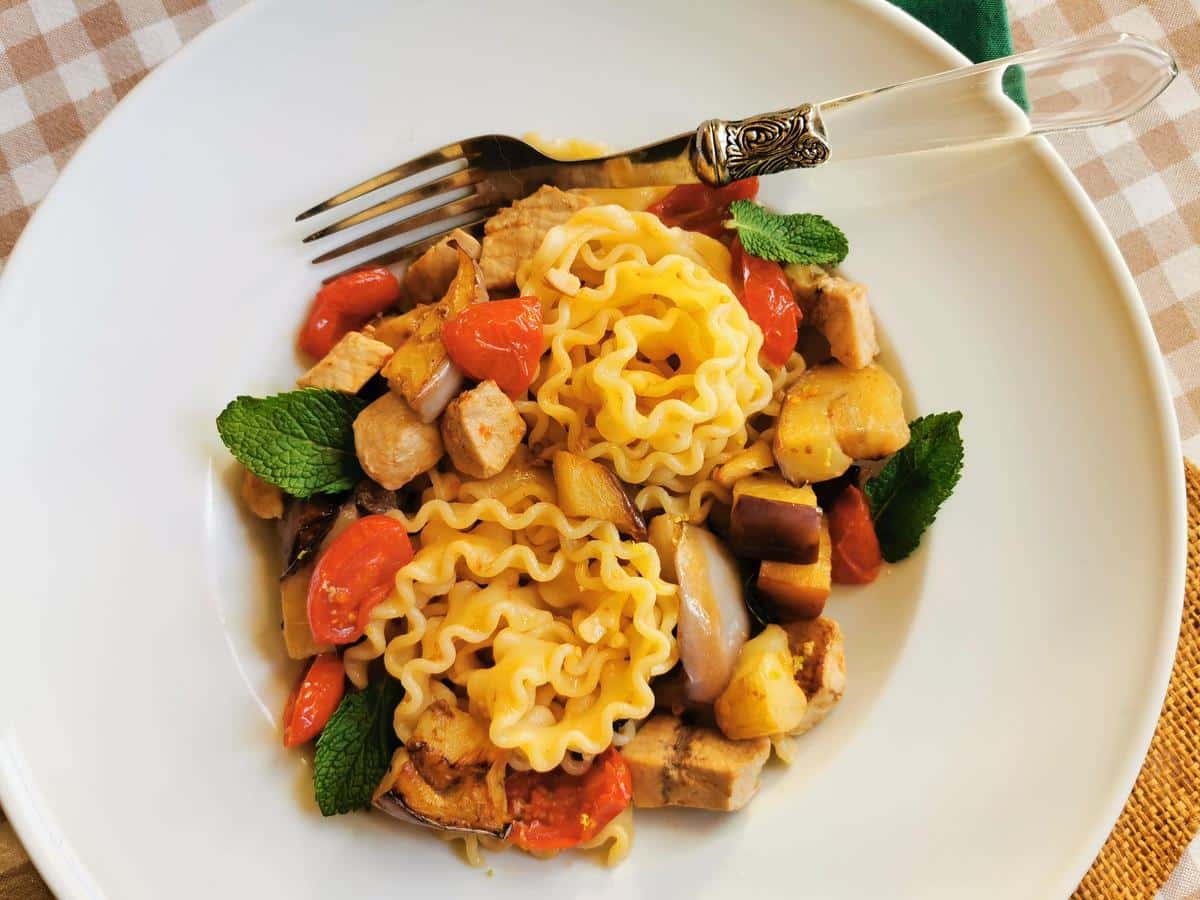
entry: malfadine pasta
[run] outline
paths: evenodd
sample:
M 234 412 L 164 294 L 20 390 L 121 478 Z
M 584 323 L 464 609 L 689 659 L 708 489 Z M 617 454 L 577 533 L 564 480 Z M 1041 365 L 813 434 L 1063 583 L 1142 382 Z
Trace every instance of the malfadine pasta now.
M 834 709 L 846 685 L 845 637 L 825 609 L 833 584 L 865 584 L 911 551 L 957 479 L 962 459 L 957 412 L 906 422 L 896 381 L 874 361 L 879 348 L 865 287 L 832 272 L 848 245 L 832 223 L 808 214 L 802 226 L 755 205 L 756 180 L 728 186 L 569 192 L 546 186 L 486 222 L 482 240 L 456 230 L 410 265 L 354 271 L 327 284 L 314 301 L 299 342 L 315 363 L 291 393 L 233 401 L 217 420 L 222 437 L 244 468 L 243 497 L 256 516 L 279 521 L 285 556 L 280 589 L 284 647 L 305 665 L 283 714 L 284 745 L 316 744 L 313 788 L 324 815 L 373 808 L 463 842 L 468 861 L 479 864 L 484 850 L 514 846 L 543 858 L 567 849 L 598 850 L 613 865 L 631 852 L 635 810 L 674 805 L 727 813 L 750 803 L 769 755 L 802 760 L 805 734 Z M 866 480 L 855 462 L 889 458 Z

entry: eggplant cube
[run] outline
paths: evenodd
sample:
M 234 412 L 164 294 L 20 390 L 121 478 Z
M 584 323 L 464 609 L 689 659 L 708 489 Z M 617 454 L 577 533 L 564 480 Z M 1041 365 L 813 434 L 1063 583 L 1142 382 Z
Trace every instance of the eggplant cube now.
M 818 560 L 822 516 L 812 487 L 794 487 L 778 477 L 754 476 L 739 480 L 734 487 L 730 533 L 732 546 L 738 555 L 749 558 L 799 564 L 810 564 Z
M 621 533 L 637 541 L 645 541 L 647 533 L 645 523 L 640 513 L 629 498 L 621 482 L 613 472 L 598 462 L 564 451 L 556 451 L 552 463 L 560 508 L 569 516 L 603 519 L 613 523 Z
M 785 621 L 817 618 L 823 611 L 832 586 L 831 569 L 832 546 L 827 523 L 822 521 L 820 528 L 820 541 L 817 561 L 810 564 L 800 565 L 771 561 L 761 562 L 756 585 L 759 593 L 766 598 L 779 618 Z
M 717 724 L 725 736 L 733 740 L 747 740 L 790 732 L 799 726 L 804 719 L 808 702 L 805 692 L 794 677 L 793 658 L 789 647 L 787 634 L 779 625 L 769 625 L 764 631 L 743 646 L 729 684 L 716 701 L 714 708 Z

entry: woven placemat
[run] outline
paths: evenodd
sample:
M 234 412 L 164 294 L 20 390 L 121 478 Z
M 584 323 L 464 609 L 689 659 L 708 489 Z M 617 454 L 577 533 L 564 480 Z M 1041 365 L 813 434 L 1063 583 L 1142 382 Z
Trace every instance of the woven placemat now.
M 1200 469 L 1185 462 L 1188 509 L 1188 552 L 1183 619 L 1177 653 L 1163 711 L 1142 769 L 1122 813 L 1101 852 L 1073 896 L 1082 900 L 1116 900 L 1120 898 L 1150 898 L 1166 881 L 1200 828 L 1200 736 L 1196 725 L 1200 699 Z
M 1200 735 L 1196 726 L 1196 710 L 1200 708 L 1200 470 L 1188 462 L 1186 468 L 1188 511 L 1188 554 L 1184 613 L 1178 651 L 1162 714 L 1144 764 L 1127 803 L 1100 854 L 1072 897 L 1082 900 L 1147 900 L 1164 884 L 1200 827 Z M 0 810 L 0 900 L 43 900 L 52 896 L 41 881 Z

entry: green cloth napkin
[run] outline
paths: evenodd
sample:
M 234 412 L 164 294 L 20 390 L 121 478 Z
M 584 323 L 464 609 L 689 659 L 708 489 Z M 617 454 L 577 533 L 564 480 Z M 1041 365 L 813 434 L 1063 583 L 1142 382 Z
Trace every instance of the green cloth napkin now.
M 1012 42 L 1005 0 L 892 0 L 893 4 L 905 11 L 936 32 L 975 63 L 1012 54 Z
M 895 5 L 908 13 L 936 32 L 975 63 L 1009 55 L 1013 52 L 1011 34 L 1005 0 L 890 0 Z M 1028 109 L 1024 86 L 1023 72 L 1018 68 L 1010 68 L 1004 75 L 1004 91 L 1024 109 Z

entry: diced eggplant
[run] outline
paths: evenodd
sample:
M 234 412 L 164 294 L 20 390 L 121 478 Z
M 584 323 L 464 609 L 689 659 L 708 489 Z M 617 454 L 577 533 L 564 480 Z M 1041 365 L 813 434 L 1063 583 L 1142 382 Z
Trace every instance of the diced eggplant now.
M 731 521 L 731 536 L 733 546 L 738 555 L 753 558 L 803 564 L 814 562 L 818 554 L 821 514 L 815 507 L 750 496 L 735 504 Z
M 461 249 L 477 261 L 480 257 L 481 245 L 470 233 L 457 229 L 428 250 L 402 272 L 401 288 L 402 292 L 401 305 L 408 307 L 435 302 L 444 295 L 458 269 L 457 251 Z
M 770 442 L 761 439 L 736 454 L 716 469 L 713 474 L 714 480 L 723 487 L 730 488 L 741 479 L 773 467 L 775 463 Z
M 831 573 L 832 547 L 827 522 L 823 520 L 820 524 L 820 539 L 817 560 L 811 564 L 801 565 L 772 561 L 765 561 L 761 563 L 756 584 L 757 592 L 767 601 L 775 615 L 781 620 L 786 621 L 815 618 L 821 614 L 831 590 Z
M 454 707 L 445 700 L 438 700 L 422 713 L 406 746 L 396 751 L 389 772 L 376 790 L 374 801 L 376 807 L 394 816 L 440 830 L 461 831 L 504 838 L 511 826 L 504 787 L 505 763 L 501 754 L 491 745 L 484 727 L 468 713 Z
M 327 495 L 316 495 L 308 499 L 290 499 L 284 517 L 280 520 L 279 529 L 285 565 L 281 578 L 287 577 L 314 555 L 332 526 L 340 504 L 335 498 Z
M 681 661 L 687 678 L 687 697 L 693 703 L 712 703 L 728 684 L 739 653 L 749 636 L 750 624 L 737 563 L 723 543 L 705 528 L 675 521 L 669 515 L 660 515 L 651 522 L 649 537 L 659 554 L 665 577 L 680 587 L 680 612 L 677 630 Z
M 398 508 L 398 499 L 396 491 L 387 489 L 369 479 L 364 479 L 356 485 L 352 497 L 360 515 L 383 514 Z
M 882 458 L 900 449 L 908 442 L 909 434 L 899 386 L 885 370 L 873 364 L 855 371 L 833 362 L 808 369 L 787 392 L 778 420 L 773 445 L 774 457 L 783 476 L 794 484 L 823 481 L 838 477 L 848 469 L 854 460 Z
M 383 374 L 393 391 L 403 398 L 425 424 L 434 421 L 462 387 L 464 376 L 450 359 L 442 340 L 442 330 L 446 321 L 487 296 L 482 290 L 482 278 L 478 265 L 466 252 L 458 249 L 458 270 L 444 296 L 437 304 L 418 306 L 389 325 L 390 337 L 399 344 L 383 370 Z
M 818 555 L 822 515 L 816 504 L 815 494 L 810 487 L 797 488 L 774 476 L 754 476 L 739 480 L 734 487 L 730 534 L 734 552 L 743 557 L 801 564 L 815 563 Z
M 293 659 L 305 659 L 333 649 L 332 645 L 318 644 L 312 634 L 307 612 L 307 603 L 309 584 L 316 561 L 333 540 L 361 516 L 356 497 L 359 491 L 356 487 L 355 495 L 342 502 L 328 522 L 320 539 L 295 569 L 288 572 L 280 580 L 283 637 L 289 657 Z
M 644 519 L 626 493 L 622 483 L 612 471 L 599 463 L 565 451 L 556 451 L 552 461 L 560 508 L 568 515 L 603 519 L 613 523 L 621 533 L 637 541 L 645 540 L 647 535 Z
M 812 484 L 811 486 L 817 498 L 818 505 L 823 509 L 830 509 L 833 503 L 846 487 L 853 485 L 862 488 L 863 474 L 863 468 L 858 465 L 853 465 L 847 471 L 837 478 Z
M 780 626 L 771 624 L 743 647 L 729 684 L 714 704 L 717 725 L 724 735 L 734 741 L 766 737 L 791 731 L 800 725 L 805 715 L 807 700 L 806 694 L 794 678 L 793 657 L 789 649 L 788 636 Z
M 307 614 L 307 597 L 314 563 L 310 560 L 282 579 L 280 585 L 281 596 L 282 628 L 286 651 L 291 659 L 302 660 L 333 649 L 332 645 L 317 644 L 313 636 Z

